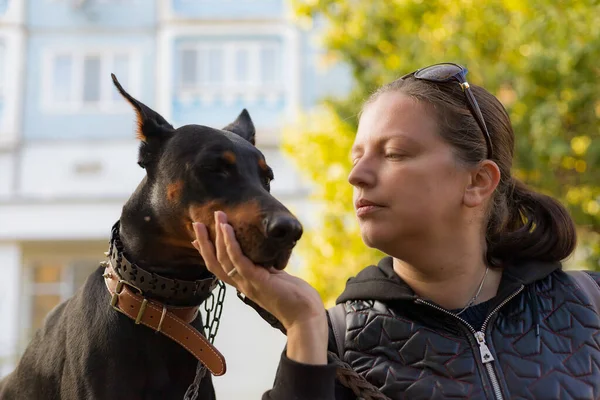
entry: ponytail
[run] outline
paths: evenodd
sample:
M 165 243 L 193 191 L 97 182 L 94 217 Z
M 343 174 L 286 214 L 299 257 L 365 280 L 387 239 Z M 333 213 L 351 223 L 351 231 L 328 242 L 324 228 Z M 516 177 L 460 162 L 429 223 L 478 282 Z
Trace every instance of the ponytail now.
M 577 241 L 575 225 L 566 208 L 556 200 L 548 196 L 529 189 L 523 182 L 511 178 L 506 193 L 498 193 L 488 225 L 487 236 L 487 261 L 492 265 L 499 265 L 499 261 L 514 260 L 535 260 L 551 262 L 556 262 L 564 260 L 574 251 Z

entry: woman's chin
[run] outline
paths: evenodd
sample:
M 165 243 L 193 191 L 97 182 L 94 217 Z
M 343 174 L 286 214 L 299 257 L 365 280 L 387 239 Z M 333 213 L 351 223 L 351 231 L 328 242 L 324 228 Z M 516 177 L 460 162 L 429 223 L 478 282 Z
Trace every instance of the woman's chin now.
M 362 226 L 361 229 L 361 237 L 366 246 L 380 251 L 388 255 L 396 257 L 399 253 L 403 253 L 406 251 L 410 251 L 410 248 L 414 246 L 414 240 L 410 240 L 414 237 L 414 234 L 407 234 L 407 232 L 402 232 L 397 229 L 393 230 L 393 231 L 381 229 L 364 229 L 368 227 Z
M 366 246 L 376 249 L 380 250 L 388 245 L 392 238 L 388 233 L 387 235 L 383 232 L 377 230 L 369 229 L 364 229 L 364 227 L 361 227 L 361 235 L 362 239 Z

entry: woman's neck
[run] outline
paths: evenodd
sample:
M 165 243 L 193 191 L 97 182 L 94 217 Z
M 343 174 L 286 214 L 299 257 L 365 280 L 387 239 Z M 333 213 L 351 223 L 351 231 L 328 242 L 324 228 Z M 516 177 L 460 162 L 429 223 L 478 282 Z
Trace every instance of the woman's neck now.
M 486 275 L 487 267 L 481 256 L 475 257 L 453 257 L 447 254 L 437 260 L 429 253 L 426 259 L 411 263 L 394 258 L 393 264 L 394 270 L 412 289 L 419 297 L 433 302 L 449 310 L 464 308 L 476 294 L 481 284 L 481 290 L 472 304 L 477 304 L 493 298 L 497 293 L 502 275 L 502 270 L 497 268 L 490 268 Z

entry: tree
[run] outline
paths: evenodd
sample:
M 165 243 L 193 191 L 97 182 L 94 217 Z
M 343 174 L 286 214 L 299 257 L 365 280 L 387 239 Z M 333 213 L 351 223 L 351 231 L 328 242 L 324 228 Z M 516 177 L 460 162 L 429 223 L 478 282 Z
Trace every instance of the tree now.
M 307 115 L 303 123 L 284 133 L 284 150 L 315 185 L 315 200 L 325 206 L 319 212 L 320 225 L 306 234 L 298 249 L 306 268 L 308 279 L 329 302 L 344 289 L 345 279 L 382 256 L 362 244 L 352 212 L 351 189 L 346 180 L 350 166 L 348 155 L 357 126 L 357 116 L 362 103 L 375 88 L 417 68 L 442 61 L 453 61 L 469 67 L 469 82 L 482 85 L 497 96 L 507 108 L 513 122 L 516 138 L 514 174 L 536 189 L 557 197 L 568 207 L 579 227 L 582 243 L 576 263 L 587 268 L 598 268 L 600 223 L 600 129 L 600 1 L 507 0 L 479 3 L 470 1 L 336 0 L 295 0 L 293 8 L 302 22 L 324 19 L 326 28 L 322 40 L 329 56 L 349 66 L 353 77 L 353 88 L 345 99 L 326 98 L 319 109 Z

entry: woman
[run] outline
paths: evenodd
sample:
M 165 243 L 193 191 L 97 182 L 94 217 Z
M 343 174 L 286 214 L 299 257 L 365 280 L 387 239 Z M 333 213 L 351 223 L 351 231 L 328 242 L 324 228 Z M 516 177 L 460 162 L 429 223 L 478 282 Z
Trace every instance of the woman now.
M 273 388 L 264 395 L 263 399 L 353 399 L 357 396 L 335 381 L 335 367 L 326 351 L 341 352 L 343 360 L 391 399 L 427 399 L 456 398 L 485 399 L 556 399 L 561 398 L 600 399 L 600 316 L 594 305 L 600 300 L 599 273 L 569 274 L 561 270 L 561 262 L 573 252 L 576 244 L 575 226 L 564 207 L 553 198 L 534 192 L 511 176 L 514 136 L 508 114 L 497 99 L 482 88 L 467 84 L 464 67 L 446 63 L 423 68 L 378 89 L 365 104 L 352 150 L 353 168 L 349 176 L 363 242 L 388 254 L 377 266 L 369 266 L 349 281 L 337 301 L 345 315 L 342 339 L 337 344 L 319 295 L 307 283 L 284 272 L 261 269 L 243 256 L 223 212 L 215 215 L 217 231 L 214 248 L 203 225 L 196 224 L 197 246 L 211 271 L 275 316 L 285 327 L 288 339 Z

